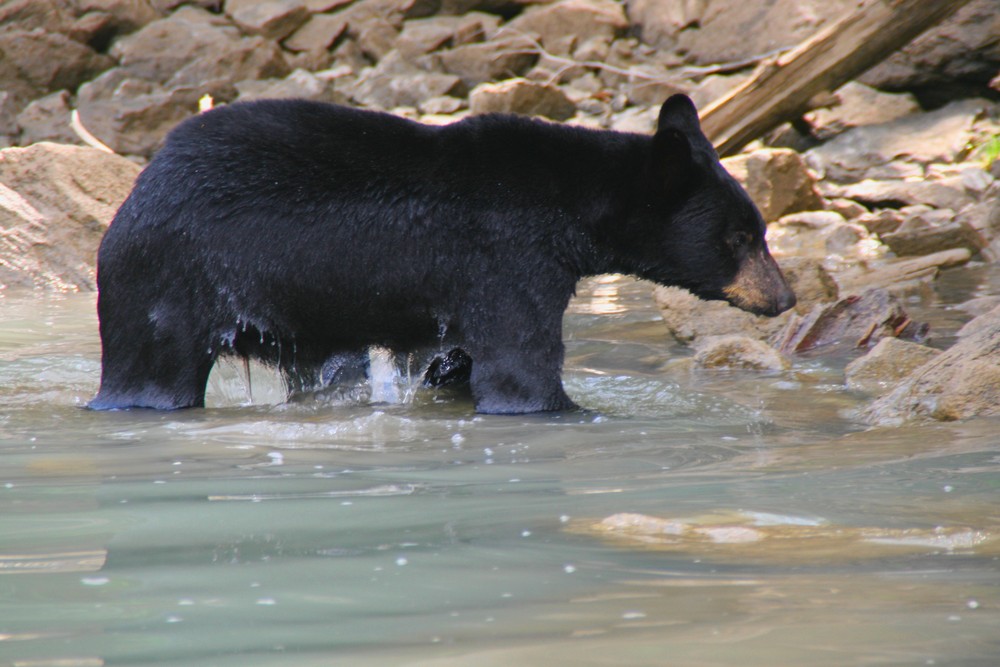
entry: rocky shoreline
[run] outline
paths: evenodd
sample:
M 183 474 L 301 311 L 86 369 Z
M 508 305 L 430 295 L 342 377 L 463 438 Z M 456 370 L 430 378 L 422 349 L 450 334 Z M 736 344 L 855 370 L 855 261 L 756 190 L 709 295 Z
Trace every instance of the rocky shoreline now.
M 218 104 L 264 97 L 300 97 L 382 109 L 429 123 L 448 123 L 471 114 L 497 111 L 530 114 L 561 122 L 632 132 L 652 132 L 659 103 L 669 94 L 686 91 L 702 106 L 739 84 L 763 58 L 800 41 L 853 3 L 658 2 L 638 0 L 283 0 L 206 2 L 98 0 L 0 2 L 0 146 L 0 207 L 0 284 L 4 289 L 95 290 L 93 258 L 100 237 L 138 172 L 172 126 L 196 112 L 207 94 Z M 833 105 L 811 112 L 723 162 L 755 199 L 769 224 L 769 243 L 800 298 L 795 312 L 767 321 L 721 303 L 701 303 L 682 290 L 657 288 L 655 295 L 671 335 L 696 347 L 692 363 L 705 367 L 783 369 L 795 353 L 847 341 L 869 352 L 847 367 L 847 386 L 874 396 L 862 418 L 873 424 L 895 424 L 915 418 L 956 419 L 1000 413 L 1000 305 L 983 306 L 947 352 L 925 347 L 926 328 L 908 318 L 900 297 L 928 287 L 942 270 L 965 263 L 1000 261 L 1000 106 L 989 83 L 1000 68 L 1000 17 L 995 0 L 974 0 L 949 20 L 835 94 Z M 745 40 L 731 40 L 732 31 L 743 25 L 768 26 Z

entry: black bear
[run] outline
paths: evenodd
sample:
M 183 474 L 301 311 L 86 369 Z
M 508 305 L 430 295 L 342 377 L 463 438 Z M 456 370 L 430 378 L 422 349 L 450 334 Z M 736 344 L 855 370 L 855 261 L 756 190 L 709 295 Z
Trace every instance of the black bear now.
M 96 409 L 140 407 L 167 409 L 202 406 L 210 370 L 220 353 L 258 358 L 281 369 L 293 389 L 319 386 L 330 358 L 355 358 L 371 345 L 398 351 L 459 348 L 470 358 L 469 381 L 477 412 L 522 413 L 574 408 L 561 383 L 563 314 L 580 278 L 596 274 L 621 273 L 688 289 L 704 299 L 720 299 L 757 314 L 777 315 L 796 301 L 765 243 L 765 223 L 743 188 L 723 169 L 688 97 L 677 95 L 663 104 L 655 136 L 578 128 L 507 115 L 484 115 L 436 128 L 382 113 L 300 100 L 273 100 L 233 104 L 189 118 L 172 131 L 117 213 L 99 248 L 98 275 L 102 370 L 100 390 L 89 406 Z

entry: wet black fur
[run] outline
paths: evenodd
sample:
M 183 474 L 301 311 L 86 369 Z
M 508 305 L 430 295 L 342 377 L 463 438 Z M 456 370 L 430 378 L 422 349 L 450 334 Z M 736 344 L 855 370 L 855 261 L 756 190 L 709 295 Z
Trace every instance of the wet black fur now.
M 510 116 L 477 116 L 446 127 L 429 127 L 386 114 L 312 102 L 288 100 L 234 104 L 191 118 L 177 127 L 142 174 L 108 230 L 99 250 L 98 277 L 103 370 L 100 391 L 89 406 L 99 409 L 138 407 L 169 409 L 203 405 L 207 375 L 220 353 L 256 357 L 279 366 L 296 389 L 317 386 L 326 360 L 377 345 L 400 351 L 455 345 L 470 354 L 472 392 L 478 412 L 513 413 L 572 408 L 561 383 L 563 313 L 580 277 L 615 271 L 689 289 L 703 298 L 721 299 L 747 253 L 764 248 L 764 222 L 742 188 L 726 173 L 700 130 L 692 102 L 680 95 L 665 102 L 656 136 L 584 129 Z

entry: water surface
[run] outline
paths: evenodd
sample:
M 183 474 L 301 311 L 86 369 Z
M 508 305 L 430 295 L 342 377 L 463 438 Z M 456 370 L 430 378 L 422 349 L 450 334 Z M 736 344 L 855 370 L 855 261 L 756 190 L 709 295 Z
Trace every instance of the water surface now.
M 253 369 L 251 402 L 241 368 L 231 364 L 213 375 L 207 410 L 94 413 L 81 408 L 98 388 L 99 352 L 93 295 L 0 295 L 0 665 L 60 666 L 141 665 L 295 666 L 330 665 L 741 665 L 1000 665 L 1000 420 L 868 430 L 853 417 L 866 398 L 845 389 L 842 370 L 853 354 L 844 350 L 797 359 L 789 372 L 693 371 L 676 362 L 690 353 L 668 339 L 645 284 L 608 277 L 584 282 L 566 318 L 567 392 L 588 411 L 556 416 L 490 417 L 473 415 L 469 401 L 397 383 L 402 403 L 370 403 L 370 390 L 282 402 L 280 388 L 265 369 Z M 942 347 L 967 317 L 951 305 L 977 295 L 1000 294 L 999 272 L 973 267 L 948 274 L 937 295 L 914 297 L 907 307 L 932 324 Z M 719 524 L 766 535 L 750 548 L 726 537 L 657 543 L 596 532 L 595 523 L 624 512 L 674 521 L 693 530 Z

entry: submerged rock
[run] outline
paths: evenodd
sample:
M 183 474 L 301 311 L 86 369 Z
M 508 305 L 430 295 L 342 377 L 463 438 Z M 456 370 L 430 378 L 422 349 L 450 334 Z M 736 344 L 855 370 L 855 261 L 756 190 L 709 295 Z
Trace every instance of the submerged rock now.
M 1000 552 L 1000 536 L 992 532 L 959 525 L 928 528 L 853 527 L 833 524 L 821 518 L 746 511 L 722 510 L 689 517 L 662 517 L 632 513 L 618 513 L 599 521 L 578 521 L 568 526 L 571 531 L 604 539 L 617 546 L 676 553 L 717 561 L 754 561 L 804 563 L 820 561 L 828 563 L 831 559 L 852 560 L 884 557 L 889 554 L 932 552 L 994 554 Z
M 745 369 L 774 371 L 787 370 L 791 365 L 788 359 L 775 349 L 754 338 L 738 335 L 702 337 L 695 346 L 694 362 L 702 368 L 729 369 Z

